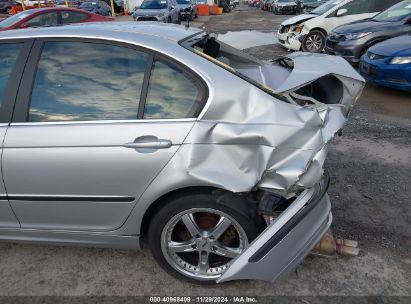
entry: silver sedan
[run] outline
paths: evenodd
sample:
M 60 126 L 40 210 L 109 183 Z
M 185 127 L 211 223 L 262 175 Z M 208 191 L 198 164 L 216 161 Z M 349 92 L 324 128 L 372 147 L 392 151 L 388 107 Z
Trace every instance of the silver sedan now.
M 89 24 L 5 32 L 0 39 L 0 139 L 2 143 L 0 181 L 0 240 L 5 241 L 138 249 L 145 238 L 156 260 L 169 272 L 180 278 L 196 282 L 211 283 L 242 279 L 276 280 L 294 268 L 309 252 L 331 224 L 330 200 L 327 194 L 328 178 L 323 169 L 328 143 L 343 126 L 350 110 L 361 92 L 365 81 L 342 59 L 325 55 L 296 53 L 272 62 L 262 62 L 197 29 L 153 23 L 131 23 Z

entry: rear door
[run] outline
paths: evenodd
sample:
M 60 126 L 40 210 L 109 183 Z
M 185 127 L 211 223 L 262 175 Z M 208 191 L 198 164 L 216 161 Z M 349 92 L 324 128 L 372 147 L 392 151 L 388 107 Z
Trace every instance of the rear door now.
M 15 99 L 20 79 L 29 50 L 31 46 L 31 41 L 0 41 L 0 137 L 1 145 L 0 158 L 3 153 L 2 147 L 5 135 L 7 131 L 11 117 Z M 2 170 L 0 170 L 0 228 L 19 228 L 20 225 L 8 201 L 5 186 L 3 182 Z
M 37 41 L 30 57 L 19 93 L 13 119 L 4 142 L 3 161 L 3 171 L 10 202 L 23 228 L 86 231 L 108 231 L 117 229 L 125 222 L 135 203 L 150 183 L 176 152 L 194 123 L 196 115 L 206 96 L 203 85 L 182 68 L 145 50 L 121 44 L 96 41 L 55 39 Z

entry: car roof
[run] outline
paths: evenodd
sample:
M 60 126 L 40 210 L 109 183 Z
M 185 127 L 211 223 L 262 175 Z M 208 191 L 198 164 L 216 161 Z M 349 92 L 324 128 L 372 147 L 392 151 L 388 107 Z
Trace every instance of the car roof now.
M 32 38 L 53 37 L 67 37 L 90 38 L 106 39 L 110 40 L 114 37 L 120 39 L 124 38 L 129 39 L 131 34 L 137 38 L 142 38 L 150 36 L 177 42 L 194 34 L 202 32 L 200 29 L 178 25 L 173 25 L 156 22 L 137 22 L 107 22 L 85 23 L 81 23 L 69 25 L 53 27 L 46 27 L 22 29 L 2 32 L 0 40 L 7 39 Z

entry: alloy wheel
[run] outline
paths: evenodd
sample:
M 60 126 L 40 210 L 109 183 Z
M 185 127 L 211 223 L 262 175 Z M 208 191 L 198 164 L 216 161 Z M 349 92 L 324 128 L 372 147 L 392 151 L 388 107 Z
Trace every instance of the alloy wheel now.
M 308 36 L 305 43 L 306 49 L 311 52 L 320 52 L 323 44 L 323 39 L 320 35 L 316 34 L 312 34 Z
M 181 212 L 170 219 L 163 229 L 161 239 L 161 250 L 168 263 L 176 270 L 182 274 L 198 280 L 214 280 L 220 276 L 228 267 L 234 258 L 238 256 L 245 249 L 248 244 L 248 239 L 244 230 L 234 218 L 221 211 L 209 208 L 194 208 Z

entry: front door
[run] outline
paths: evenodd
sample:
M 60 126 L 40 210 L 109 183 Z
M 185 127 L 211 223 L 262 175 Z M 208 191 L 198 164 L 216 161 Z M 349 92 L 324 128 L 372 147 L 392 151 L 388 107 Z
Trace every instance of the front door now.
M 121 44 L 93 41 L 56 40 L 36 41 L 29 60 L 17 100 L 13 121 L 5 137 L 3 157 L 3 172 L 10 203 L 23 228 L 81 231 L 112 231 L 122 226 L 140 196 L 175 153 L 192 127 L 199 106 L 205 97 L 199 83 L 181 68 L 148 51 Z

